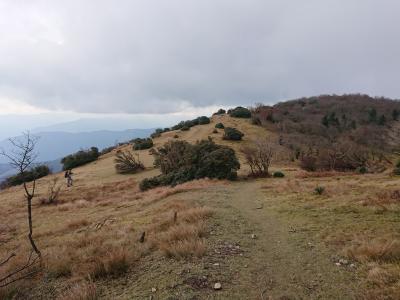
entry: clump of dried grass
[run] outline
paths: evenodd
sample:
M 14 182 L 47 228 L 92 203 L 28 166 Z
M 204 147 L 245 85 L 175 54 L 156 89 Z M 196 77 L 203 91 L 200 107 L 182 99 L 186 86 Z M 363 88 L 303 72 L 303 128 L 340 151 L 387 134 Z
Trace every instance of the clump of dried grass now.
M 128 259 L 129 255 L 127 249 L 121 249 L 106 253 L 106 255 L 102 257 L 95 258 L 95 262 L 91 274 L 95 278 L 103 278 L 109 276 L 116 277 L 120 276 L 128 271 L 129 267 L 129 263 Z
M 146 200 L 141 203 L 146 206 L 147 206 L 155 203 L 170 196 L 180 193 L 201 189 L 216 185 L 227 184 L 228 181 L 212 179 L 204 178 L 206 179 L 200 179 L 191 181 L 178 185 L 174 187 L 159 187 L 145 191 L 141 193 Z
M 371 261 L 392 262 L 400 260 L 400 241 L 396 239 L 380 238 L 379 239 L 365 240 L 357 243 L 357 244 L 350 247 L 345 250 L 346 255 L 350 258 L 356 260 L 363 262 L 367 261 Z
M 96 285 L 90 280 L 86 281 L 84 281 L 76 283 L 66 291 L 60 295 L 57 299 L 60 300 L 95 300 L 99 298 L 99 292 Z
M 318 171 L 314 172 L 299 172 L 295 177 L 300 179 L 311 178 L 325 178 L 330 177 L 355 175 L 358 173 L 351 172 L 347 172 L 329 171 Z
M 85 219 L 77 219 L 68 223 L 67 228 L 70 230 L 75 230 L 81 227 L 88 226 L 89 224 L 89 222 Z
M 199 257 L 203 256 L 206 252 L 207 248 L 206 243 L 204 239 L 190 239 L 188 240 L 180 240 L 174 243 L 164 243 L 160 244 L 160 250 L 164 253 L 166 257 L 183 258 L 194 256 L 195 257 Z
M 399 204 L 400 204 L 400 190 L 396 189 L 393 190 L 383 191 L 376 193 L 376 195 L 371 197 L 368 197 L 366 200 L 362 201 L 362 205 L 367 206 L 377 206 L 382 208 L 386 211 L 386 205 Z
M 384 286 L 390 282 L 391 280 L 391 275 L 388 271 L 377 265 L 375 266 L 373 266 L 368 272 L 367 276 L 367 280 L 371 283 L 378 286 Z
M 167 206 L 174 209 L 163 214 L 161 218 L 156 219 L 152 225 L 148 228 L 151 237 L 150 242 L 154 247 L 162 251 L 166 257 L 170 257 L 181 258 L 194 256 L 195 257 L 199 257 L 205 254 L 206 250 L 206 243 L 203 237 L 205 236 L 206 230 L 205 220 L 213 213 L 208 207 L 189 207 L 179 202 L 175 202 Z

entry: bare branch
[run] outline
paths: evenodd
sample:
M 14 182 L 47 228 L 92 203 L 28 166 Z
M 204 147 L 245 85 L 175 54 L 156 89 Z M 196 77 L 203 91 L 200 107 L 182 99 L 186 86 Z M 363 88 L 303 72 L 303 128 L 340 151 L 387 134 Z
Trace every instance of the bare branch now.
M 16 255 L 17 254 L 13 253 L 9 255 L 4 261 L 0 262 L 0 266 L 2 266 L 6 264 L 10 259 L 16 256 Z

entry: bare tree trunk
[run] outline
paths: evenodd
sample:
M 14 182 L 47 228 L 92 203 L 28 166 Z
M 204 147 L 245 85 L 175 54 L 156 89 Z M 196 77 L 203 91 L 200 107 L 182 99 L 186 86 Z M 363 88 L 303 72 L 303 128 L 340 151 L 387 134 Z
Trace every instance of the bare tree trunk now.
M 41 257 L 41 253 L 37 247 L 33 239 L 33 235 L 32 216 L 32 206 L 31 202 L 32 198 L 30 197 L 27 198 L 28 208 L 28 218 L 29 232 L 28 237 L 31 245 L 36 254 L 40 257 Z

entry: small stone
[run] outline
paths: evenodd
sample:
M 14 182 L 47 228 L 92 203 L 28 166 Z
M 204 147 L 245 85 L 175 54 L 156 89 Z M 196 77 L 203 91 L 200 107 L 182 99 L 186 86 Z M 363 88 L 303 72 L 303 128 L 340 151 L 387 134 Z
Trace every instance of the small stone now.
M 336 266 L 341 266 L 341 264 L 342 263 L 338 262 L 334 264 L 336 264 Z
M 355 264 L 353 263 L 351 264 L 350 265 L 351 268 L 355 268 Z
M 213 266 L 220 266 L 220 264 L 218 263 L 214 263 Z
M 347 265 L 348 263 L 348 261 L 344 259 L 340 259 L 339 262 L 340 264 Z
M 251 237 L 252 239 L 256 239 L 257 238 L 256 234 L 252 234 Z
M 221 290 L 222 288 L 222 287 L 221 283 L 218 282 L 214 284 L 214 290 Z
M 155 293 L 157 290 L 157 289 L 153 287 L 152 289 L 151 287 L 151 292 Z

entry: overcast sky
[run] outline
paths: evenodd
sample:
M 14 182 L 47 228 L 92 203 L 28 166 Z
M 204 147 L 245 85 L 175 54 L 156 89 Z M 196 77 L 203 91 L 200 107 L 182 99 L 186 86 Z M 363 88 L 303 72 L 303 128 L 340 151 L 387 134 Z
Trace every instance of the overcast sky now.
M 248 105 L 258 102 L 274 103 L 280 100 L 320 94 L 360 92 L 372 95 L 400 98 L 400 50 L 400 0 L 216 0 L 120 0 L 116 1 L 94 0 L 43 1 L 35 0 L 0 0 L 0 114 L 32 114 L 57 112 L 58 116 L 65 115 L 75 118 L 89 114 L 176 114 L 180 117 L 186 113 L 209 112 L 217 106 Z

